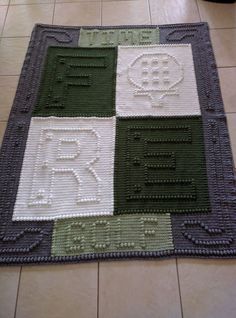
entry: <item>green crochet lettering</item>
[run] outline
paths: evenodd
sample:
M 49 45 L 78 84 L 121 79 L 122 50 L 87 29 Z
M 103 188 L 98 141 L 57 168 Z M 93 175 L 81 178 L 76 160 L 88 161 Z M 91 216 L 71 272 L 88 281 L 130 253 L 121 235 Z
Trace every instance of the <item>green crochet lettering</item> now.
M 80 31 L 79 46 L 84 47 L 109 47 L 121 45 L 142 45 L 159 44 L 159 28 L 128 29 L 83 29 L 83 27 Z
M 52 256 L 79 255 L 89 253 L 133 251 L 160 251 L 173 249 L 173 245 L 170 214 L 160 214 L 156 215 L 150 214 L 144 215 L 105 216 L 97 217 L 84 217 L 72 219 L 56 220 L 54 227 L 52 245 Z

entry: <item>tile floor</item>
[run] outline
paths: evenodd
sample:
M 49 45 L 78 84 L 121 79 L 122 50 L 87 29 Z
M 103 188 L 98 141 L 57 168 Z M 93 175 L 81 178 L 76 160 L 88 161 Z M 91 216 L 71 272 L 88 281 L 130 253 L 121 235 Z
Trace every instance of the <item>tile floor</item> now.
M 236 260 L 203 260 L 174 259 L 170 260 L 150 261 L 113 262 L 72 265 L 48 266 L 0 267 L 0 318 L 59 318 L 63 317 L 78 318 L 117 318 L 155 318 L 213 318 L 236 318 Z M 47 0 L 0 0 L 0 140 L 2 138 L 13 99 L 21 67 L 32 27 L 37 22 L 71 25 L 157 24 L 187 22 L 208 21 L 211 29 L 211 34 L 216 56 L 230 132 L 234 157 L 236 161 L 236 92 L 235 88 L 236 70 L 236 4 L 227 5 L 208 3 L 200 0 Z

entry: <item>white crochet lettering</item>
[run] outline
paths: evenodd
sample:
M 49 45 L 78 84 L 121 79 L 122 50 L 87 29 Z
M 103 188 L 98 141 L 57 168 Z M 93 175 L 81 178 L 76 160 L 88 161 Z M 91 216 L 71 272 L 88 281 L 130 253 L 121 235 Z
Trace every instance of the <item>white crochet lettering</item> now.
M 78 157 L 80 152 L 80 144 L 78 139 L 74 138 L 60 138 L 58 144 L 58 151 L 57 160 L 72 159 L 74 159 Z M 64 146 L 68 145 L 72 145 L 74 144 L 76 148 L 76 149 L 75 153 L 69 153 L 71 154 L 65 153 L 64 155 L 63 150 Z
M 201 114 L 198 96 L 191 44 L 160 44 L 160 45 L 136 46 L 118 46 L 117 70 L 116 87 L 116 114 L 121 117 L 138 116 L 176 116 L 197 115 Z
M 81 216 L 112 215 L 114 208 L 114 192 L 113 188 L 114 170 L 114 157 L 116 121 L 114 117 L 33 117 L 31 120 L 18 189 L 13 215 L 13 221 L 42 220 L 51 220 Z
M 151 104 L 154 107 L 162 107 L 164 104 L 164 97 L 168 95 L 179 95 L 178 85 L 184 78 L 184 70 L 183 66 L 174 56 L 167 53 L 142 53 L 136 57 L 128 67 L 128 79 L 135 88 L 134 92 L 134 96 L 146 96 L 150 98 Z
M 31 194 L 28 206 L 40 206 L 44 205 L 49 206 L 53 205 L 54 190 L 56 179 L 59 181 L 56 177 L 71 176 L 74 181 L 74 185 L 77 189 L 78 194 L 76 199 L 76 203 L 79 204 L 83 202 L 100 202 L 100 180 L 93 166 L 100 159 L 100 135 L 93 129 L 80 129 L 66 128 L 62 129 L 52 128 L 47 129 L 42 129 L 37 151 L 36 160 L 33 177 Z M 83 151 L 79 152 L 80 139 L 86 139 L 90 146 L 89 148 L 83 147 Z M 71 146 L 76 146 L 74 150 Z M 54 149 L 57 151 L 50 151 Z

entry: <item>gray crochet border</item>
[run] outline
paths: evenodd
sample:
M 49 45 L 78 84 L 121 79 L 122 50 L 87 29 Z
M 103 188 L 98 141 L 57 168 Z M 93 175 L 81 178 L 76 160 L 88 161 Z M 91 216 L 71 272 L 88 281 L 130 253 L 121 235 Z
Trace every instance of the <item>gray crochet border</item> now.
M 37 96 L 43 64 L 47 48 L 52 45 L 77 47 L 80 27 L 68 27 L 45 25 L 36 25 L 33 31 L 20 78 L 15 98 L 2 145 L 0 160 L 0 256 L 0 264 L 59 263 L 99 260 L 118 259 L 156 258 L 176 256 L 189 257 L 202 257 L 231 258 L 236 256 L 236 219 L 235 215 L 236 207 L 236 190 L 233 167 L 233 163 L 227 126 L 220 89 L 216 65 L 210 40 L 208 27 L 206 23 L 196 23 L 192 24 L 179 24 L 158 26 L 160 30 L 160 43 L 192 43 L 199 98 L 202 112 L 204 131 L 209 190 L 212 209 L 212 213 L 177 214 L 171 214 L 173 236 L 175 249 L 156 252 L 123 252 L 86 254 L 78 256 L 62 256 L 54 257 L 50 256 L 53 225 L 52 221 L 36 222 L 15 222 L 11 220 L 15 201 L 28 131 L 32 110 Z M 96 28 L 101 29 L 118 28 L 156 28 L 156 25 L 135 26 L 127 26 L 105 27 L 82 27 L 88 29 Z

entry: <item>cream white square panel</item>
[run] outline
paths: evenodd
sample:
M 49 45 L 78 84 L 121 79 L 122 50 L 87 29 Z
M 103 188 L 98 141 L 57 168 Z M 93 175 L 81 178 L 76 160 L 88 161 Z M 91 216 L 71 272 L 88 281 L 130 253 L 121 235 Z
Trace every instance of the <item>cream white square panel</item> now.
M 84 118 L 79 117 L 75 118 L 61 117 L 33 117 L 31 121 L 18 191 L 13 216 L 13 220 L 46 220 L 79 216 L 104 215 L 108 215 L 113 213 L 113 180 L 115 136 L 115 118 L 96 118 L 92 117 Z
M 169 116 L 200 115 L 200 110 L 191 46 L 190 44 L 178 44 L 174 45 L 129 46 L 118 46 L 117 74 L 116 91 L 116 111 L 118 116 Z

